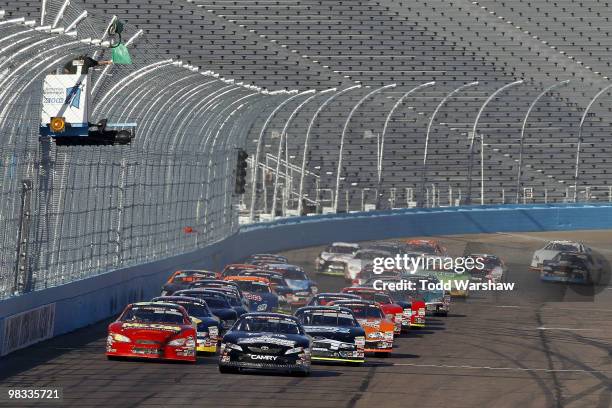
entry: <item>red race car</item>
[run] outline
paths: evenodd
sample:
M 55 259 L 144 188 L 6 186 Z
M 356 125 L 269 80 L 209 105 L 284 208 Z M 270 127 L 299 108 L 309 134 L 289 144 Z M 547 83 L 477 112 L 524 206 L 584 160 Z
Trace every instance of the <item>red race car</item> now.
M 373 301 L 379 304 L 384 313 L 386 318 L 394 323 L 394 334 L 400 334 L 402 328 L 403 308 L 399 305 L 393 302 L 392 298 L 384 292 L 368 287 L 347 287 L 341 290 L 344 293 L 348 293 L 357 295 L 365 300 Z
M 106 349 L 106 354 L 109 359 L 120 357 L 127 357 L 151 359 L 174 360 L 196 362 L 196 346 L 197 332 L 184 307 L 173 303 L 151 302 L 142 302 L 128 305 L 118 319 L 109 325 Z

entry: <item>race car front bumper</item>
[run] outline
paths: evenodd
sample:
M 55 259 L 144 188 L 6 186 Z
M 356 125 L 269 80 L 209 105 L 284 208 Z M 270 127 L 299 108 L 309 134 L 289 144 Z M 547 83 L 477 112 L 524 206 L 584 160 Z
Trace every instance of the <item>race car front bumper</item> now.
M 253 354 L 232 352 L 222 354 L 219 359 L 219 367 L 224 367 L 248 369 L 259 370 L 285 371 L 292 372 L 309 372 L 311 362 L 310 355 L 300 357 L 272 356 L 264 356 L 267 357 L 276 357 L 273 362 L 267 362 L 253 358 Z M 254 357 L 263 357 L 257 355 Z
M 549 274 L 547 275 L 541 275 L 539 280 L 546 282 L 559 282 L 566 283 L 581 284 L 585 284 L 589 283 L 586 277 L 582 276 L 575 276 L 561 275 Z
M 145 359 L 183 361 L 196 362 L 196 352 L 193 348 L 164 346 L 153 346 L 128 343 L 121 343 L 115 342 L 112 344 L 107 344 L 106 353 L 107 357 L 119 357 Z
M 380 340 L 382 341 L 366 341 L 364 352 L 367 353 L 378 353 L 383 352 L 392 353 L 393 343 L 394 342 L 390 341 Z

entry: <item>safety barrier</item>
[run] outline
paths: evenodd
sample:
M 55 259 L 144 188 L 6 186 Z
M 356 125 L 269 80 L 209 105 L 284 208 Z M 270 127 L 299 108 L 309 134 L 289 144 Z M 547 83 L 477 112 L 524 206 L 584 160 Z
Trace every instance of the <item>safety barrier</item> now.
M 183 268 L 205 268 L 219 270 L 224 264 L 240 260 L 252 253 L 278 251 L 324 244 L 334 241 L 356 241 L 399 237 L 506 232 L 552 231 L 612 228 L 612 205 L 554 205 L 459 207 L 444 209 L 414 209 L 290 218 L 244 227 L 237 233 L 224 240 L 187 254 L 141 265 L 126 268 L 47 289 L 0 301 L 0 352 L 4 354 L 42 339 L 68 332 L 115 315 L 129 302 L 148 299 L 159 293 L 161 285 L 172 271 Z M 16 324 L 12 319 L 23 319 L 23 325 Z

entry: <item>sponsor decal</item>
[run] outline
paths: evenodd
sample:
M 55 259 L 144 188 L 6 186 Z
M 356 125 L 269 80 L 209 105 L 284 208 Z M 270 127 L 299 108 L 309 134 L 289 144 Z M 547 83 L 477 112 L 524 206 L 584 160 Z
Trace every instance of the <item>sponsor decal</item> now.
M 306 326 L 307 331 L 310 332 L 325 332 L 344 333 L 349 333 L 351 329 L 341 327 L 321 326 Z
M 238 344 L 266 343 L 271 344 L 284 346 L 291 347 L 295 347 L 295 341 L 279 338 L 268 336 L 260 336 L 258 337 L 253 337 L 245 338 L 238 340 Z
M 181 331 L 181 328 L 178 326 L 159 324 L 132 323 L 123 323 L 122 326 L 123 329 L 129 329 L 136 328 L 148 330 L 154 330 L 169 331 L 176 332 Z
M 254 360 L 274 361 L 276 361 L 278 357 L 279 356 L 265 355 L 260 355 L 250 354 L 249 357 Z

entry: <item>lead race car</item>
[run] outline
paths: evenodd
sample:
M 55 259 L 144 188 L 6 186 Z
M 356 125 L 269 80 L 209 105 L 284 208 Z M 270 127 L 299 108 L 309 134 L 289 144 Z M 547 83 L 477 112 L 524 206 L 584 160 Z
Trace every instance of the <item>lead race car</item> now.
M 295 312 L 295 316 L 302 324 L 307 334 L 313 338 L 311 360 L 341 362 L 359 365 L 365 361 L 364 353 L 365 345 L 365 331 L 353 315 L 350 309 L 339 307 L 314 306 L 300 308 Z
M 239 319 L 229 332 L 224 335 L 220 348 L 219 369 L 220 373 L 233 373 L 247 369 L 283 371 L 299 375 L 309 375 L 311 363 L 311 340 L 296 317 L 275 313 L 248 313 Z
M 176 304 L 157 302 L 139 302 L 127 306 L 117 320 L 109 325 L 106 346 L 106 353 L 108 359 L 123 357 L 186 361 L 196 363 L 196 346 L 197 332 L 184 307 Z

